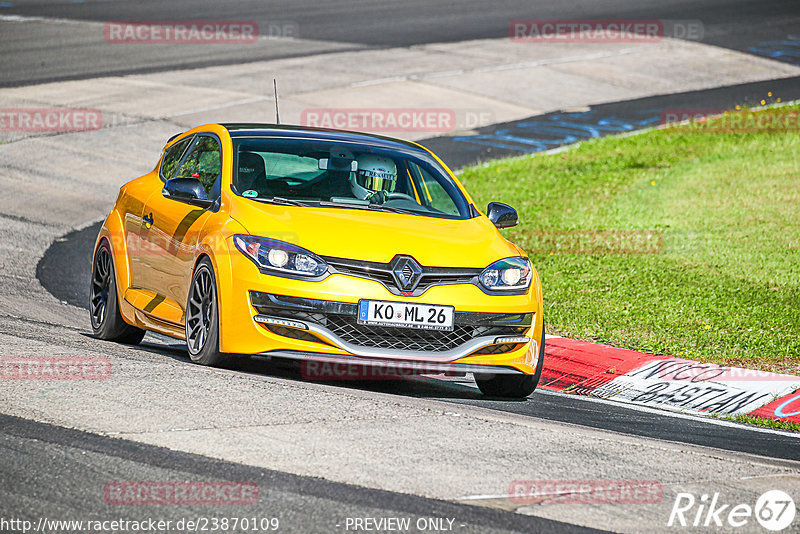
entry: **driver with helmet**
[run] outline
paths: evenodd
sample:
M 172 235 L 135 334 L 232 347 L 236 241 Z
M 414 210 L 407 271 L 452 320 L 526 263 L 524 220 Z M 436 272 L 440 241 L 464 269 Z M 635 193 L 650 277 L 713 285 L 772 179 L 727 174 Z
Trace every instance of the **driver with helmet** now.
M 391 193 L 395 191 L 397 180 L 397 169 L 393 159 L 372 154 L 362 154 L 357 157 L 357 170 L 350 173 L 349 181 L 352 192 L 355 197 L 362 200 L 368 200 L 373 203 L 382 203 L 386 201 Z

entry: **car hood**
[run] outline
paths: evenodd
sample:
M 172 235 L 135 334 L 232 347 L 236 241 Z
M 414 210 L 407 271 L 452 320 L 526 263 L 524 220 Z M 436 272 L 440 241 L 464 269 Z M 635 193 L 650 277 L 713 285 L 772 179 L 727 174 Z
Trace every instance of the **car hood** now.
M 304 207 L 272 205 L 244 199 L 234 198 L 229 213 L 250 234 L 285 241 L 302 247 L 318 255 L 387 263 L 397 254 L 411 255 L 423 265 L 471 268 L 482 268 L 501 258 L 520 255 L 520 251 L 503 237 L 486 217 L 481 216 L 466 220 L 455 220 L 357 209 Z

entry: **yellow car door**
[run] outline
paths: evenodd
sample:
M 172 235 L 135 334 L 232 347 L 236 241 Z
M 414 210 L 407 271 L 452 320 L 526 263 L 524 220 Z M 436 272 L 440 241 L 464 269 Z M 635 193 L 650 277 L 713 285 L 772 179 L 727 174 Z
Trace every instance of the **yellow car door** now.
M 139 308 L 161 320 L 177 325 L 182 325 L 199 232 L 209 214 L 208 210 L 166 196 L 159 190 L 152 193 L 146 202 L 143 219 L 146 226 L 145 239 L 148 253 L 142 255 L 142 266 L 146 272 L 143 277 L 146 283 L 143 289 L 148 290 L 144 298 L 151 299 Z M 177 170 L 171 178 L 195 178 L 201 182 L 210 199 L 214 195 L 219 196 L 219 183 L 221 171 L 221 152 L 219 140 L 211 134 L 199 134 L 193 140 Z
M 130 288 L 134 290 L 151 290 L 152 282 L 148 268 L 148 255 L 153 252 L 150 248 L 148 240 L 149 231 L 152 225 L 152 214 L 146 210 L 146 205 L 153 193 L 160 190 L 163 183 L 168 179 L 174 176 L 183 157 L 194 138 L 189 136 L 166 149 L 157 174 L 149 175 L 137 181 L 135 187 L 126 187 L 126 201 L 123 208 L 125 213 L 125 239 L 127 244 L 130 266 Z M 135 305 L 140 303 L 142 297 L 135 298 L 135 293 L 125 296 L 129 300 L 136 300 Z

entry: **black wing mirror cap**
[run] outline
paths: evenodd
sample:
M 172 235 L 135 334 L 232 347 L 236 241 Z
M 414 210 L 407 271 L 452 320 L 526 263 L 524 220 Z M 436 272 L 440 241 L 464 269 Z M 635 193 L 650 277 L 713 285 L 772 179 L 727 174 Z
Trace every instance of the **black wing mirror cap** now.
M 208 208 L 213 204 L 213 200 L 208 199 L 207 194 L 203 185 L 198 178 L 182 177 L 170 179 L 166 182 L 162 191 L 164 197 L 181 202 L 204 208 Z
M 487 216 L 492 223 L 498 228 L 510 228 L 518 225 L 519 221 L 517 211 L 512 207 L 502 203 L 496 202 L 492 202 L 488 204 L 487 212 Z

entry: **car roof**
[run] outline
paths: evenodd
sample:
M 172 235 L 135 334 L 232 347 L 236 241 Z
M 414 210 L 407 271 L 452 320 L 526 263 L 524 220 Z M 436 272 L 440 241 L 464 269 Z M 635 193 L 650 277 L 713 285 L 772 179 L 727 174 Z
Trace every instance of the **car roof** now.
M 220 125 L 226 128 L 232 138 L 241 137 L 274 137 L 336 141 L 357 142 L 390 149 L 412 149 L 416 151 L 425 151 L 419 145 L 406 141 L 373 134 L 331 129 L 304 127 L 300 126 L 257 123 L 221 123 Z

